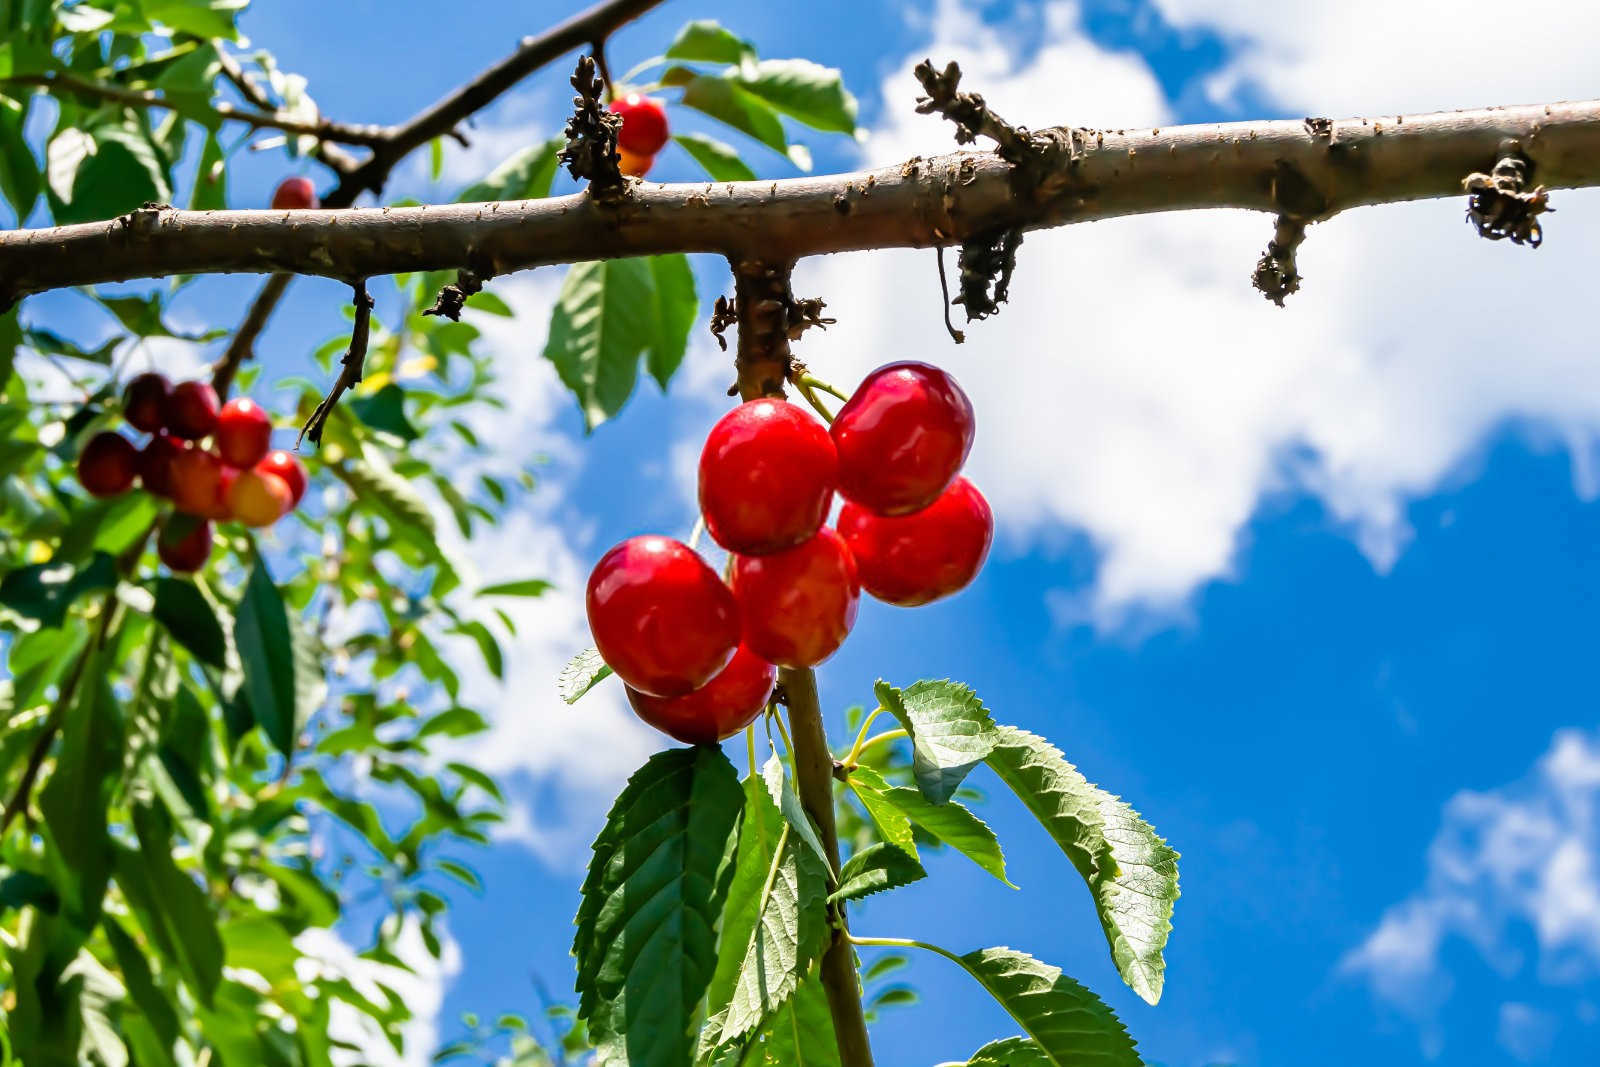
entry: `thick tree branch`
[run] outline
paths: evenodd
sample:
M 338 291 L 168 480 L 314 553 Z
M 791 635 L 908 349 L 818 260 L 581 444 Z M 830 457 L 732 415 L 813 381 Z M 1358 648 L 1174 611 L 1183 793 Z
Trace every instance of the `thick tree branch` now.
M 1600 100 L 1329 123 L 1325 135 L 1310 123 L 1279 121 L 1078 133 L 1084 148 L 1076 159 L 1048 172 L 1031 191 L 1018 192 L 1010 164 L 989 153 L 957 153 L 868 173 L 757 182 L 634 186 L 620 203 L 600 205 L 584 194 L 530 201 L 347 211 L 195 213 L 168 209 L 137 227 L 124 220 L 0 234 L 0 308 L 26 294 L 66 286 L 186 273 L 286 271 L 349 279 L 406 271 L 470 268 L 498 275 L 546 264 L 679 251 L 720 253 L 735 261 L 782 261 L 828 252 L 957 244 L 1002 229 L 1028 230 L 1140 213 L 1222 207 L 1251 209 L 1316 221 L 1357 206 L 1461 194 L 1465 177 L 1494 167 L 1503 140 L 1516 139 L 1543 189 L 1600 185 Z

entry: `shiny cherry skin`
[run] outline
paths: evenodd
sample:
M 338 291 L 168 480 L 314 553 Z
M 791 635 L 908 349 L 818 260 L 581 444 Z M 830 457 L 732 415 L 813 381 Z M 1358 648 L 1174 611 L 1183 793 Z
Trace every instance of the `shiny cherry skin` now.
M 815 667 L 839 649 L 854 624 L 859 603 L 860 585 L 856 564 L 842 538 L 826 526 L 804 544 L 766 556 L 735 556 L 732 583 L 743 623 L 745 642 L 753 653 L 775 664 L 793 668 Z
M 304 495 L 308 484 L 308 476 L 301 462 L 291 453 L 281 450 L 271 452 L 256 465 L 255 469 L 260 472 L 275 475 L 283 480 L 291 491 L 291 507 L 297 506 Z
M 169 498 L 172 494 L 172 463 L 179 453 L 190 447 L 186 443 L 178 441 L 163 432 L 156 432 L 140 451 L 137 462 L 137 469 L 141 486 L 152 495 Z
M 300 210 L 317 208 L 320 203 L 311 180 L 305 177 L 291 177 L 284 180 L 275 190 L 270 206 L 275 210 Z
M 226 518 L 224 474 L 224 466 L 218 457 L 205 449 L 193 447 L 178 452 L 170 462 L 171 496 L 177 509 L 185 514 L 206 518 Z
M 764 398 L 745 402 L 724 415 L 710 431 L 702 452 L 699 468 L 699 504 L 710 536 L 726 550 L 745 555 L 763 555 L 792 547 L 812 537 L 827 519 L 836 482 L 837 462 L 834 446 L 824 426 L 797 406 L 780 399 Z
M 907 607 L 925 604 L 952 594 L 968 586 L 981 568 L 993 540 L 993 512 L 980 492 L 965 477 L 958 477 L 931 506 L 907 516 L 882 516 L 850 501 L 842 507 L 837 528 L 856 560 L 863 588 L 878 600 Z
M 623 175 L 642 178 L 647 175 L 653 164 L 655 155 L 639 155 L 619 148 L 619 170 Z
M 841 495 L 881 515 L 904 515 L 929 506 L 958 474 L 972 447 L 975 425 L 972 404 L 956 382 L 942 370 L 924 363 L 909 361 L 889 364 L 870 373 L 837 415 L 830 429 L 838 452 Z
M 119 495 L 132 487 L 137 472 L 138 450 L 128 439 L 113 431 L 101 431 L 93 436 L 80 452 L 77 463 L 77 476 L 80 483 L 93 497 L 104 498 Z
M 285 515 L 293 506 L 292 494 L 288 485 L 276 475 L 253 468 L 239 471 L 231 480 L 224 493 L 229 516 L 246 525 L 259 528 L 269 526 Z
M 609 550 L 595 566 L 587 585 L 586 604 L 588 620 L 600 656 L 626 684 L 652 697 L 680 697 L 706 684 L 728 664 L 739 643 L 739 612 L 732 593 L 713 570 L 683 543 L 659 535 L 630 538 Z
M 229 400 L 220 410 L 214 432 L 216 449 L 224 462 L 239 468 L 253 467 L 269 453 L 272 427 L 270 418 L 262 408 L 247 396 Z
M 159 559 L 172 571 L 186 573 L 197 571 L 203 566 L 211 551 L 213 538 L 211 524 L 207 520 L 179 513 L 171 516 L 163 526 L 156 541 Z
M 165 407 L 165 421 L 168 432 L 175 437 L 188 440 L 198 440 L 213 432 L 217 424 L 219 405 L 217 394 L 209 382 L 189 381 L 175 385 Z
M 664 108 L 659 101 L 636 93 L 630 93 L 611 102 L 610 109 L 622 117 L 622 125 L 618 135 L 618 148 L 635 156 L 652 157 L 664 147 L 669 137 L 668 124 Z
M 127 422 L 142 432 L 157 433 L 164 429 L 167 405 L 173 388 L 165 376 L 154 372 L 147 372 L 136 376 L 127 383 L 123 395 L 123 415 Z
M 626 691 L 629 702 L 643 721 L 679 741 L 689 744 L 712 744 L 738 733 L 762 713 L 775 687 L 776 668 L 741 645 L 728 665 L 707 684 L 683 696 L 668 698 L 650 696 L 628 687 Z

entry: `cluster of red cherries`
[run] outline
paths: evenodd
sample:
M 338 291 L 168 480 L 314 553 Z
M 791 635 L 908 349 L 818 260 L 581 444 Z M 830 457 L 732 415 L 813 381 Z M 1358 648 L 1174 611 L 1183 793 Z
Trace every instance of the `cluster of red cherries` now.
M 974 414 L 967 396 L 947 373 L 925 363 L 899 362 L 872 371 L 827 428 L 794 403 L 768 398 L 747 401 L 724 416 L 709 433 L 699 464 L 699 503 L 706 530 L 730 555 L 728 584 L 689 546 L 665 536 L 636 536 L 607 551 L 590 574 L 585 604 L 599 655 L 626 684 L 629 701 L 641 719 L 682 742 L 710 744 L 739 732 L 761 713 L 773 693 L 777 667 L 804 668 L 821 664 L 840 647 L 854 624 L 861 590 L 895 606 L 917 606 L 951 595 L 972 582 L 987 556 L 994 528 L 987 500 L 959 473 L 973 444 Z M 836 490 L 845 499 L 833 529 L 825 526 Z
M 148 493 L 172 501 L 177 512 L 164 523 L 157 542 L 159 558 L 173 571 L 192 572 L 204 565 L 212 546 L 211 521 L 236 521 L 252 527 L 270 526 L 297 506 L 307 487 L 307 476 L 298 459 L 287 452 L 270 450 L 271 422 L 266 412 L 250 398 L 235 398 L 221 405 L 214 388 L 206 382 L 188 381 L 173 385 L 159 373 L 144 373 L 128 382 L 123 397 L 123 414 L 129 426 L 150 436 L 141 447 L 119 432 L 107 430 L 95 434 L 80 452 L 77 463 L 78 482 L 94 497 L 105 498 L 128 492 L 136 482 Z
M 665 109 L 659 101 L 636 93 L 628 93 L 612 101 L 609 108 L 623 119 L 618 135 L 619 170 L 626 175 L 642 177 L 651 169 L 655 157 L 669 140 L 669 130 Z

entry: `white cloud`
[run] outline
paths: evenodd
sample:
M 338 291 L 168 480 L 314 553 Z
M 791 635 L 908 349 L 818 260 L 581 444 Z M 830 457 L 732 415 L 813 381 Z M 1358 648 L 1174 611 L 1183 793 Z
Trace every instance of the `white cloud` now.
M 1409 536 L 1405 505 L 1463 469 L 1490 431 L 1510 418 L 1542 420 L 1582 455 L 1592 449 L 1600 426 L 1600 362 L 1575 317 L 1587 302 L 1586 253 L 1600 238 L 1600 196 L 1563 192 L 1547 245 L 1537 253 L 1479 240 L 1463 222 L 1459 202 L 1434 202 L 1363 210 L 1316 227 L 1300 259 L 1307 286 L 1280 311 L 1249 288 L 1248 275 L 1271 232 L 1268 217 L 1240 212 L 1194 212 L 1123 219 L 1029 235 L 1021 249 L 1010 302 L 996 318 L 968 327 L 968 344 L 954 348 L 944 333 L 931 251 L 875 252 L 804 261 L 797 272 L 797 292 L 825 297 L 839 325 L 807 335 L 799 351 L 816 373 L 848 388 L 870 367 L 895 359 L 925 358 L 951 369 L 974 397 L 980 423 L 971 472 L 997 509 L 1003 542 L 1057 545 L 1063 528 L 1083 531 L 1100 557 L 1093 588 L 1055 601 L 1065 614 L 1116 626 L 1153 609 L 1159 617 L 1179 613 L 1197 584 L 1230 573 L 1242 530 L 1267 494 L 1286 489 L 1315 494 L 1380 570 L 1393 562 Z M 912 63 L 924 55 L 961 60 L 968 84 L 1014 121 L 1034 125 L 1063 121 L 1100 126 L 1165 123 L 1170 118 L 1157 83 L 1141 57 L 1102 50 L 1083 36 L 1072 5 L 1051 6 L 1035 52 L 1020 65 L 1004 36 L 948 2 L 934 21 L 934 36 L 885 79 L 886 118 L 868 141 L 869 163 L 883 164 L 949 147 L 950 131 L 936 119 L 911 114 Z M 1532 51 L 1498 60 L 1537 72 L 1543 57 Z
M 1501 1005 L 1499 1016 L 1498 1040 L 1501 1046 L 1517 1060 L 1525 1063 L 1546 1062 L 1559 1024 L 1555 1017 L 1530 1005 L 1518 1002 L 1508 1002 Z
M 1572 985 L 1600 973 L 1600 734 L 1565 731 L 1557 734 L 1547 752 L 1525 778 L 1490 792 L 1460 792 L 1446 804 L 1441 827 L 1428 852 L 1428 873 L 1423 886 L 1387 910 L 1375 930 L 1341 962 L 1341 972 L 1368 980 L 1375 994 L 1416 1018 L 1424 1027 L 1425 1046 L 1441 1039 L 1432 1022 L 1439 1007 L 1453 994 L 1452 981 L 1439 960 L 1442 947 L 1458 938 L 1470 944 L 1494 970 L 1509 979 L 1531 964 L 1541 982 Z M 1511 1034 L 1511 1051 L 1537 1047 L 1536 1038 L 1550 1030 L 1542 1014 L 1528 1014 L 1509 1004 L 1510 1022 L 1502 1014 L 1502 1042 Z M 1530 962 L 1513 944 L 1514 933 L 1531 930 L 1538 955 Z
M 318 974 L 331 978 L 344 977 L 364 996 L 381 1005 L 386 999 L 377 982 L 394 991 L 412 1015 L 404 1027 L 406 1055 L 401 1058 L 364 1013 L 341 1001 L 332 1002 L 328 1036 L 357 1045 L 359 1052 L 336 1050 L 333 1054 L 335 1064 L 366 1067 L 422 1067 L 432 1063 L 432 1054 L 439 1044 L 439 1013 L 448 984 L 460 972 L 462 959 L 458 942 L 440 927 L 441 956 L 436 959 L 426 951 L 418 925 L 413 920 L 402 928 L 393 946 L 394 954 L 409 967 L 409 971 L 364 959 L 334 931 L 320 928 L 309 929 L 296 938 L 296 945 L 304 955 L 295 962 L 301 981 L 308 981 Z

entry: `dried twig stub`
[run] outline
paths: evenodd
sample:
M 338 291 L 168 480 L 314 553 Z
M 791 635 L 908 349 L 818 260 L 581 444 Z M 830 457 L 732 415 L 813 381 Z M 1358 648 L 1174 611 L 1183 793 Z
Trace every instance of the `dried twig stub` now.
M 958 260 L 960 294 L 951 303 L 963 307 L 968 321 L 980 320 L 998 312 L 1000 305 L 1008 300 L 1009 284 L 1016 264 L 1016 251 L 1022 240 L 1022 232 L 1019 228 L 989 232 L 962 245 Z
M 483 286 L 483 280 L 472 271 L 464 269 L 458 272 L 456 282 L 442 287 L 434 305 L 421 313 L 426 316 L 442 316 L 458 322 L 467 299 L 481 291 Z
M 307 437 L 315 444 L 320 444 L 324 426 L 333 409 L 344 392 L 361 380 L 368 346 L 371 314 L 374 303 L 367 290 L 366 281 L 362 279 L 354 284 L 353 300 L 355 315 L 350 345 L 342 359 L 340 373 L 334 385 L 309 417 L 296 441 L 296 448 Z
M 1252 277 L 1252 285 L 1278 307 L 1283 307 L 1286 296 L 1299 290 L 1302 277 L 1297 270 L 1296 253 L 1306 234 L 1305 221 L 1290 215 L 1278 215 L 1275 234 L 1255 268 Z
M 1521 155 L 1515 141 L 1502 145 L 1502 155 L 1490 173 L 1473 173 L 1463 180 L 1463 187 L 1469 195 L 1467 218 L 1481 237 L 1492 240 L 1510 239 L 1516 244 L 1537 248 L 1542 242 L 1542 229 L 1537 216 L 1554 211 L 1548 204 L 1548 195 L 1542 185 L 1527 191 L 1526 187 L 1532 168 L 1531 162 Z
M 617 135 L 623 119 L 605 105 L 605 82 L 597 72 L 597 64 L 592 56 L 582 56 L 570 81 L 578 93 L 573 99 L 574 111 L 565 128 L 566 144 L 558 157 L 575 179 L 589 181 L 591 194 L 601 201 L 616 201 L 625 190 L 626 183 L 620 171 L 620 158 L 617 148 Z

